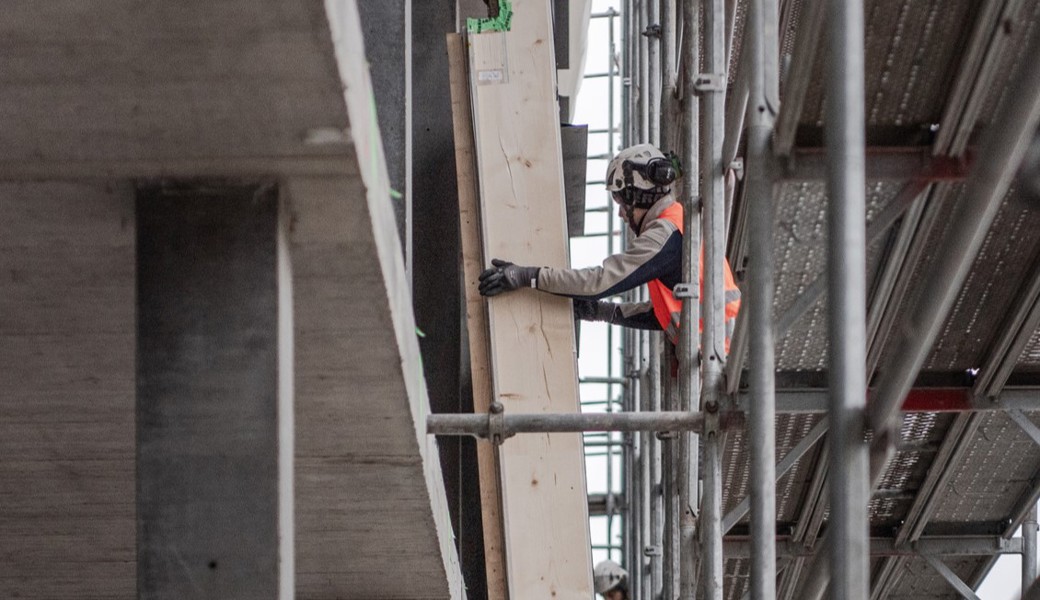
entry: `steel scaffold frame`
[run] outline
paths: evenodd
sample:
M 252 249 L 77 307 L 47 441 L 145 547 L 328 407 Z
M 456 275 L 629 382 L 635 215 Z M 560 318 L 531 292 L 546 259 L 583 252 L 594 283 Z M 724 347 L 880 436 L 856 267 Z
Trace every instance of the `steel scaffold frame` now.
M 775 0 L 749 0 L 738 73 L 726 95 L 737 0 L 620 0 L 621 10 L 591 15 L 610 22 L 609 72 L 590 75 L 609 79 L 607 140 L 611 155 L 618 132 L 622 147 L 645 141 L 681 153 L 687 176 L 679 199 L 686 209 L 683 275 L 687 283 L 701 279 L 694 253 L 700 247 L 706 255 L 703 294 L 691 285 L 683 303 L 682 333 L 704 317 L 701 338 L 684 333 L 674 356 L 664 351 L 661 335 L 627 330 L 621 333 L 622 374 L 616 377 L 612 352 L 608 352 L 606 377 L 581 380 L 606 385 L 605 404 L 606 414 L 430 416 L 430 432 L 503 438 L 528 431 L 625 431 L 620 443 L 611 435 L 587 438 L 586 448 L 606 455 L 607 494 L 597 499 L 608 519 L 606 550 L 628 568 L 635 599 L 723 598 L 723 556 L 751 559 L 749 599 L 777 598 L 777 556 L 789 561 L 816 558 L 796 597 L 821 598 L 830 584 L 832 598 L 864 600 L 869 597 L 868 556 L 884 557 L 894 565 L 911 557 L 921 557 L 966 597 L 971 589 L 940 560 L 943 556 L 1023 554 L 1022 589 L 1036 580 L 1036 508 L 1024 505 L 1016 522 L 1025 525 L 1023 537 L 926 536 L 928 498 L 913 506 L 921 517 L 889 538 L 869 537 L 865 502 L 899 441 L 891 425 L 898 411 L 956 411 L 964 432 L 978 412 L 1005 410 L 1040 444 L 1040 431 L 1020 411 L 1040 409 L 1040 396 L 1035 388 L 1006 388 L 1008 368 L 982 391 L 910 389 L 935 331 L 899 344 L 866 408 L 867 375 L 880 358 L 865 342 L 883 328 L 876 315 L 866 323 L 865 246 L 887 231 L 935 181 L 965 180 L 968 162 L 961 157 L 870 154 L 863 138 L 863 29 L 861 0 L 804 0 L 801 11 L 808 34 L 797 36 L 794 53 L 804 57 L 829 11 L 829 44 L 827 156 L 800 155 L 793 168 L 780 169 L 779 161 L 796 154 L 794 134 L 813 61 L 800 61 L 787 73 L 784 111 L 779 104 L 778 20 Z M 802 300 L 774 319 L 772 249 L 774 185 L 783 180 L 826 177 L 830 200 L 829 289 L 823 276 L 809 286 Z M 985 139 L 1013 139 L 984 148 L 978 169 L 991 176 L 969 178 L 970 196 L 986 200 L 965 208 L 957 224 L 966 249 L 949 259 L 928 285 L 948 304 L 982 231 L 1027 140 L 1023 124 L 1037 125 L 1039 103 L 1022 100 L 1014 103 Z M 830 518 L 827 536 L 808 539 L 776 534 L 776 482 L 826 434 L 829 425 Z M 832 303 L 830 390 L 776 391 L 773 343 L 826 291 Z M 727 515 L 721 513 L 721 443 L 726 429 L 747 425 L 751 448 L 750 495 Z M 747 245 L 750 278 L 730 360 L 717 348 L 723 338 L 721 256 L 741 244 Z M 786 413 L 828 413 L 780 462 L 776 462 L 775 415 Z M 867 177 L 908 180 L 898 200 L 866 226 L 864 192 Z M 904 322 L 935 328 L 948 307 L 907 313 Z M 744 172 L 745 214 L 732 214 L 733 171 Z M 1023 67 L 1023 95 L 1040 96 L 1040 67 Z M 608 206 L 607 251 L 613 253 L 615 235 L 628 240 Z M 749 225 L 745 240 L 727 240 L 731 219 L 744 219 Z M 727 533 L 750 510 L 750 536 L 727 538 Z M 621 78 L 621 127 L 615 127 L 614 85 Z M 747 350 L 749 392 L 737 389 Z M 1015 324 L 1040 320 L 1026 305 Z M 614 516 L 621 516 L 621 544 L 613 544 Z M 621 20 L 622 51 L 615 49 L 614 20 Z M 944 445 L 939 454 L 954 462 L 958 449 Z M 864 423 L 875 433 L 868 460 Z M 669 361 L 678 364 L 678 378 L 669 385 Z M 1025 341 L 1020 335 L 1003 345 L 1020 350 Z M 625 294 L 626 301 L 647 300 L 644 291 Z M 615 474 L 614 457 L 620 452 L 622 468 Z M 613 494 L 616 474 L 624 497 Z M 737 155 L 744 141 L 746 169 Z M 607 332 L 608 347 L 615 345 L 612 326 Z

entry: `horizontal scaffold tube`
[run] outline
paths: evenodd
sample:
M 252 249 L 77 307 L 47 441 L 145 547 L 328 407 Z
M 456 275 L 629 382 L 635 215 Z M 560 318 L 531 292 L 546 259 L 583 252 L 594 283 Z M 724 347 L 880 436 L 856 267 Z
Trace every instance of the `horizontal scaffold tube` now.
M 519 433 L 634 431 L 664 431 L 673 432 L 702 430 L 705 415 L 698 412 L 676 412 L 667 412 L 552 414 L 438 414 L 427 416 L 427 433 L 437 435 L 471 435 L 479 437 L 487 437 L 498 434 L 505 438 Z M 734 426 L 743 421 L 739 415 L 726 415 L 734 417 L 723 421 L 733 421 Z

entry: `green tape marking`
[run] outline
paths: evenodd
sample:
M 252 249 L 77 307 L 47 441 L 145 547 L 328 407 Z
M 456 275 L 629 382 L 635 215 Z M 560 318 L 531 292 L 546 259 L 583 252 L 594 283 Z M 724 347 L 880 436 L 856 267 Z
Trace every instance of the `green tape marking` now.
M 403 194 L 395 189 L 391 188 L 390 191 L 390 195 L 392 199 L 399 200 L 403 198 Z
M 467 31 L 471 34 L 476 34 L 494 31 L 502 32 L 510 30 L 511 26 L 512 10 L 510 0 L 498 0 L 499 6 L 499 12 L 497 17 L 493 18 L 467 18 Z
M 426 334 L 417 327 L 416 328 L 415 330 L 417 335 L 421 338 L 425 338 L 426 336 Z

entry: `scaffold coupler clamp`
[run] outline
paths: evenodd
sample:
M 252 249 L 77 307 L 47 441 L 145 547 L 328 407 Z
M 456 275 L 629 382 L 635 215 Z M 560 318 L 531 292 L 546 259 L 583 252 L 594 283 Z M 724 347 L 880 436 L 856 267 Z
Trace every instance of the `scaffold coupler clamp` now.
M 488 418 L 488 426 L 487 437 L 492 444 L 499 447 L 507 438 L 512 437 L 513 434 L 506 431 L 504 421 L 504 405 L 497 401 L 493 401 L 489 407 Z
M 660 24 L 651 24 L 645 28 L 641 35 L 651 38 L 661 38 L 663 29 Z
M 649 557 L 658 557 L 663 555 L 662 546 L 660 545 L 646 545 L 643 552 L 644 556 Z
M 705 405 L 704 415 L 703 434 L 706 438 L 710 435 L 717 435 L 721 429 L 721 423 L 719 407 L 717 402 L 712 402 Z
M 678 432 L 674 431 L 660 431 L 656 433 L 656 438 L 660 441 L 667 441 L 675 439 L 678 437 Z
M 735 158 L 729 165 L 728 170 L 732 171 L 737 181 L 742 181 L 744 178 L 744 162 L 742 158 Z
M 695 286 L 690 283 L 683 282 L 675 284 L 672 291 L 674 298 L 681 300 L 684 299 L 690 299 L 695 300 L 699 299 L 699 286 Z
M 720 93 L 725 92 L 727 83 L 725 74 L 713 73 L 700 73 L 695 77 L 693 86 L 696 93 L 700 94 L 715 93 Z

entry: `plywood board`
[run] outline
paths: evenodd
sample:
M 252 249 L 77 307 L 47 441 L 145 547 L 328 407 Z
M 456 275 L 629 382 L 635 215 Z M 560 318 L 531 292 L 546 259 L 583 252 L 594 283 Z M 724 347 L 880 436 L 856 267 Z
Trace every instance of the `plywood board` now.
M 484 265 L 481 243 L 479 198 L 472 124 L 472 111 L 469 93 L 467 59 L 465 40 L 461 34 L 450 33 L 447 38 L 460 218 L 460 226 L 472 385 L 475 412 L 487 412 L 492 398 L 492 390 L 486 306 L 477 289 L 479 275 Z M 505 559 L 497 453 L 492 445 L 480 442 L 477 446 L 477 456 L 488 598 L 505 599 L 508 595 L 505 572 Z
M 568 266 L 560 137 L 549 0 L 518 0 L 512 3 L 512 18 L 507 30 L 470 35 L 470 72 L 482 216 L 484 256 L 502 258 L 526 265 Z M 522 434 L 506 441 L 499 452 L 508 582 L 511 598 L 588 599 L 592 595 L 590 546 L 582 442 L 579 434 Z M 533 290 L 521 290 L 490 299 L 488 309 L 494 397 L 504 405 L 507 413 L 562 413 L 579 411 L 571 301 Z

